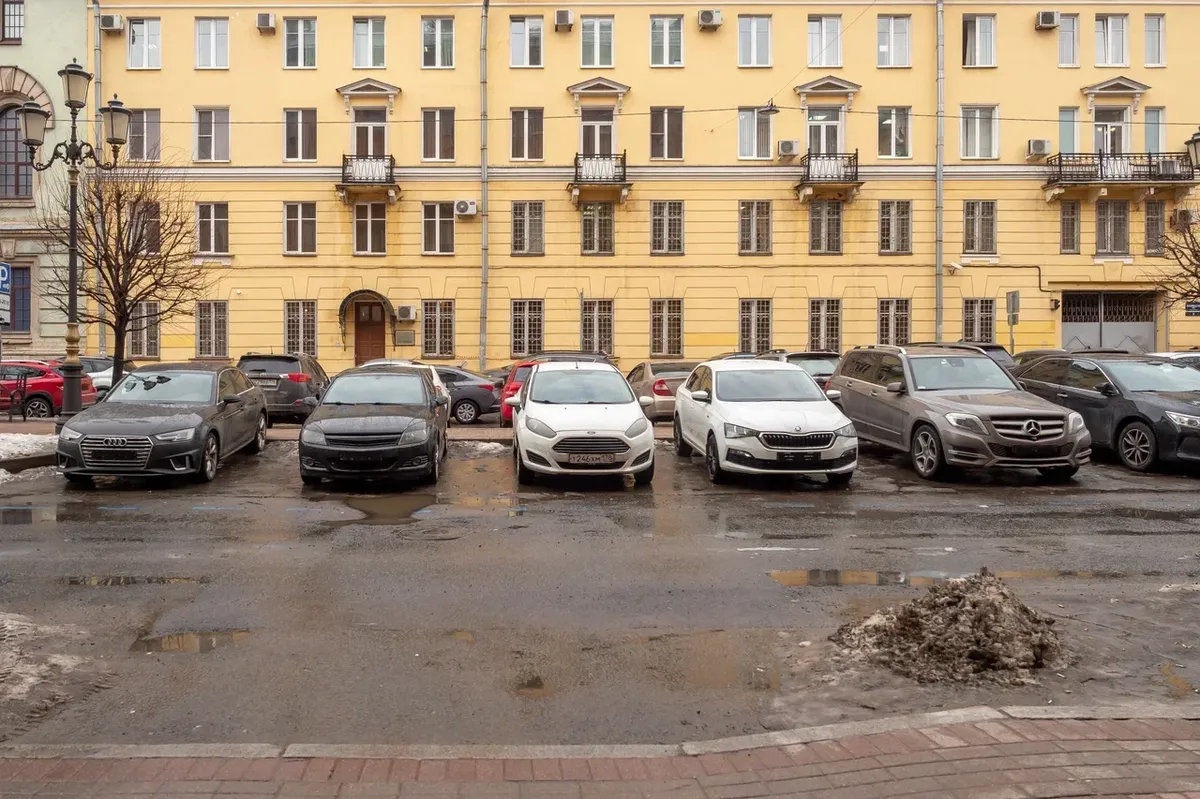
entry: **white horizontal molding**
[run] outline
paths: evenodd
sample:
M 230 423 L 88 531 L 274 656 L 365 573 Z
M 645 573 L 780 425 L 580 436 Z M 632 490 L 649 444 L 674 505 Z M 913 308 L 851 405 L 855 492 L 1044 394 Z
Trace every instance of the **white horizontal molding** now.
M 241 3 L 201 3 L 171 4 L 170 9 L 196 10 L 201 9 L 248 9 L 259 10 L 266 7 L 286 12 L 295 9 L 377 9 L 382 8 L 429 9 L 462 8 L 478 10 L 478 3 L 460 2 L 438 3 L 375 3 L 355 2 L 340 4 L 324 2 L 311 3 L 290 2 L 285 4 Z M 1200 5 L 1200 0 L 1060 0 L 1053 5 L 1057 7 L 1097 7 L 1156 6 L 1187 7 Z M 572 7 L 597 8 L 654 8 L 669 7 L 695 9 L 697 3 L 672 0 L 665 2 L 651 2 L 647 0 L 630 0 L 611 2 L 600 0 L 587 0 L 572 3 Z M 829 0 L 821 6 L 848 7 L 926 7 L 937 5 L 935 0 Z M 732 0 L 721 5 L 735 7 L 796 7 L 794 0 Z M 490 3 L 491 8 L 539 8 L 555 9 L 561 7 L 562 3 L 550 1 Z M 142 3 L 106 3 L 101 6 L 103 11 L 130 9 L 141 10 L 162 10 L 161 3 L 146 2 Z M 946 0 L 947 7 L 995 9 L 994 0 Z M 1048 4 L 1043 0 L 1007 0 L 1006 5 L 1014 6 L 1043 7 Z

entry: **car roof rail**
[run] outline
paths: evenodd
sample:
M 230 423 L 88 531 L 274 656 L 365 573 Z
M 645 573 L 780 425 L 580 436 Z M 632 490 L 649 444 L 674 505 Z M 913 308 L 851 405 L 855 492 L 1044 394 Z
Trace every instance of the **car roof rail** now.
M 901 346 L 885 344 L 870 344 L 866 345 L 857 345 L 853 348 L 856 350 L 880 350 L 899 353 L 903 355 L 907 355 L 907 352 L 905 348 Z
M 1122 354 L 1127 355 L 1136 354 L 1124 349 L 1112 348 L 1097 348 L 1093 349 L 1070 349 L 1065 351 L 1070 355 L 1106 354 Z
M 981 347 L 976 345 L 959 343 L 943 343 L 939 344 L 931 344 L 922 346 L 928 346 L 967 351 L 969 351 L 985 355 L 988 353 Z

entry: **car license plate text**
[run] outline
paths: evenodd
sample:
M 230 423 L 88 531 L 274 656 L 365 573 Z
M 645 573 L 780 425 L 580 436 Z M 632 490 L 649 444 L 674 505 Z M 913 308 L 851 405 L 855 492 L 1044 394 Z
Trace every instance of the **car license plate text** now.
M 777 456 L 779 460 L 786 463 L 813 463 L 819 460 L 819 454 L 815 453 L 781 453 Z
M 268 389 L 275 389 L 278 384 L 278 380 L 274 379 L 252 378 L 253 382 L 261 388 Z
M 568 457 L 568 463 L 575 464 L 610 464 L 615 462 L 615 455 L 611 454 L 570 454 Z

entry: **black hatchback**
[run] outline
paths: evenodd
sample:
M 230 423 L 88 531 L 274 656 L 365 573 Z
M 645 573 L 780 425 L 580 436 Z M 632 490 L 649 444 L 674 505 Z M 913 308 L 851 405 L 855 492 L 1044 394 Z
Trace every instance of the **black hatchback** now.
M 315 358 L 304 353 L 280 354 L 264 354 L 251 352 L 240 357 L 237 366 L 263 391 L 268 407 L 269 420 L 273 423 L 279 421 L 303 422 L 311 410 L 305 399 L 319 397 L 329 382 L 328 376 Z
M 1158 462 L 1179 463 L 1200 463 L 1200 371 L 1170 360 L 1146 356 L 1077 353 L 1043 358 L 1017 368 L 1016 377 L 1030 392 L 1081 413 L 1093 440 L 1093 446 L 1113 449 L 1126 467 L 1137 471 L 1148 471 Z

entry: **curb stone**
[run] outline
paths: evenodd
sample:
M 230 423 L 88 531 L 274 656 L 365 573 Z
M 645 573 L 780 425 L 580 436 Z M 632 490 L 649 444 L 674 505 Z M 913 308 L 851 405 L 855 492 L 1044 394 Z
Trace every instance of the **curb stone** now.
M 12 473 L 16 473 L 30 469 L 52 466 L 56 463 L 56 455 L 54 451 L 49 452 L 23 456 L 0 460 L 0 469 Z

